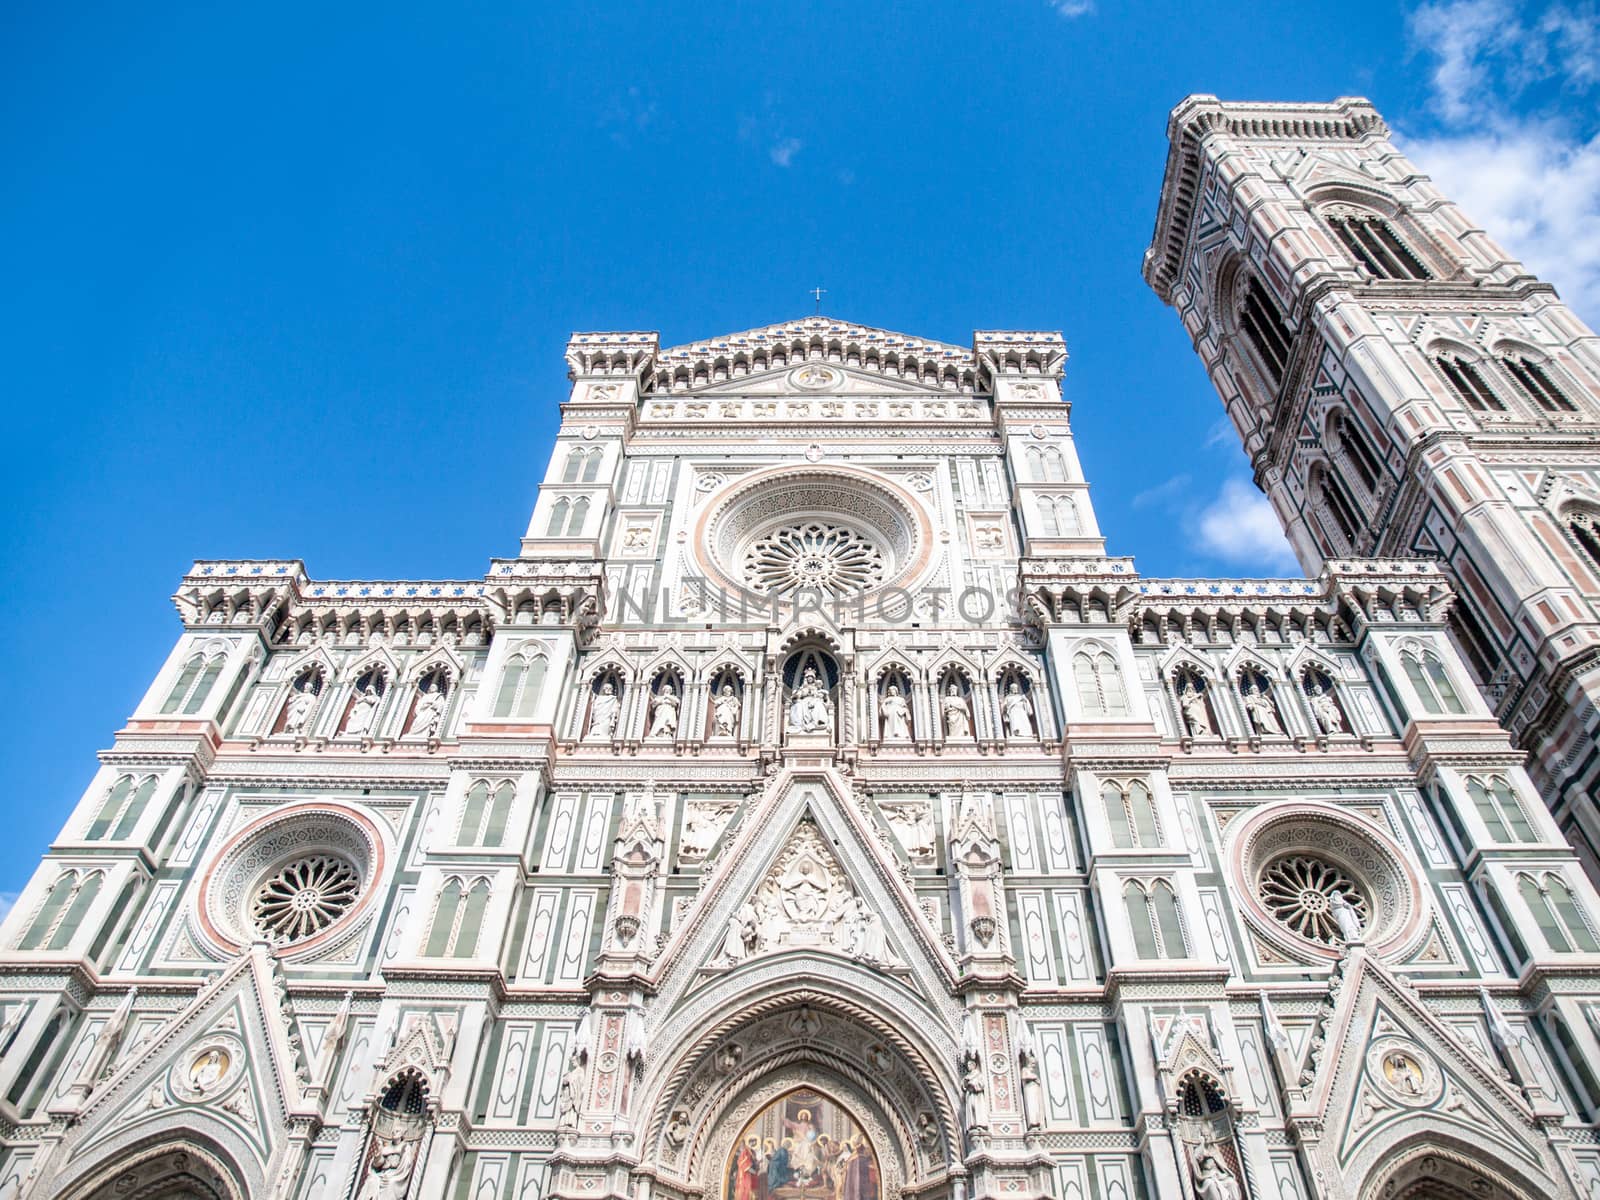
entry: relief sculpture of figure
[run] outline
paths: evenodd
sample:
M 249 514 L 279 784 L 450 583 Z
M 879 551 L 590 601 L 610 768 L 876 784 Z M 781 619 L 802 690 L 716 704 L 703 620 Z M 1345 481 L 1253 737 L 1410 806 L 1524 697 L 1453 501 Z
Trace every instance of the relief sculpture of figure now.
M 789 729 L 799 732 L 819 732 L 827 730 L 831 724 L 831 704 L 827 689 L 819 679 L 815 668 L 806 667 L 800 682 L 792 691 L 789 709 Z
M 987 1129 L 989 1118 L 983 1063 L 976 1054 L 968 1056 L 964 1071 L 962 1084 L 964 1096 L 964 1114 L 968 1130 Z
M 620 702 L 615 693 L 612 683 L 606 681 L 592 701 L 588 737 L 594 740 L 610 740 L 614 734 L 620 712 Z
M 741 705 L 732 685 L 724 683 L 714 703 L 715 736 L 719 737 L 734 738 L 737 732 Z
M 883 738 L 884 742 L 897 741 L 908 741 L 911 737 L 909 708 L 897 684 L 890 684 L 881 703 Z
M 1269 696 L 1261 689 L 1253 675 L 1246 675 L 1246 681 L 1242 690 L 1243 703 L 1252 726 L 1258 733 L 1268 735 L 1281 735 L 1283 731 L 1273 704 Z
M 674 685 L 669 679 L 662 683 L 662 688 L 653 701 L 651 726 L 646 737 L 653 738 L 671 738 L 677 733 L 680 703 Z
M 1019 1076 L 1021 1084 L 1025 1127 L 1029 1130 L 1040 1129 L 1043 1124 L 1043 1094 L 1037 1054 L 1031 1047 L 1023 1047 L 1019 1053 Z
M 958 684 L 951 682 L 948 687 L 945 696 L 941 698 L 941 711 L 943 716 L 945 736 L 948 740 L 969 739 L 973 736 L 970 714 L 965 700 Z
M 1034 723 L 1033 705 L 1027 695 L 1023 693 L 1018 682 L 1011 682 L 1002 701 L 1002 712 L 1009 740 L 1033 740 L 1037 737 Z
M 1328 896 L 1328 907 L 1340 934 L 1341 939 L 1348 943 L 1361 940 L 1362 934 L 1361 916 L 1342 891 L 1335 890 Z

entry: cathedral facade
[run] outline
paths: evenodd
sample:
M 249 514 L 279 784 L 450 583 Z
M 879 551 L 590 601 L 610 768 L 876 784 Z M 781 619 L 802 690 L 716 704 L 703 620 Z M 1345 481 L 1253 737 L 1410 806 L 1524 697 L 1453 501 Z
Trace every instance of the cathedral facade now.
M 196 562 L 174 596 L 182 626 L 166 664 L 113 743 L 0 934 L 0 1200 L 200 1197 L 209 1200 L 1043 1200 L 1293 1200 L 1580 1197 L 1600 1193 L 1600 900 L 1458 647 L 1450 561 L 1343 549 L 1305 579 L 1149 579 L 1105 551 L 1060 388 L 1066 347 L 1054 332 L 979 332 L 963 347 L 817 316 L 667 349 L 650 333 L 575 334 L 557 441 L 520 551 L 470 581 L 319 581 L 295 561 Z

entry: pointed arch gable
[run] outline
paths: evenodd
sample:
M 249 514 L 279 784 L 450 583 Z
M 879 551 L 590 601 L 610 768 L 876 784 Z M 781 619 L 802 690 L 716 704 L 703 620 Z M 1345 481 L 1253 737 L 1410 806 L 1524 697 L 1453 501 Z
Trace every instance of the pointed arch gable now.
M 440 644 L 411 663 L 402 682 L 413 683 L 424 678 L 434 669 L 442 667 L 449 673 L 453 685 L 458 685 L 465 673 L 465 664 L 461 657 L 449 646 Z
M 402 678 L 402 672 L 400 664 L 389 651 L 386 645 L 379 645 L 369 649 L 348 662 L 341 671 L 339 682 L 353 681 L 375 665 L 387 672 L 388 684 L 392 687 Z

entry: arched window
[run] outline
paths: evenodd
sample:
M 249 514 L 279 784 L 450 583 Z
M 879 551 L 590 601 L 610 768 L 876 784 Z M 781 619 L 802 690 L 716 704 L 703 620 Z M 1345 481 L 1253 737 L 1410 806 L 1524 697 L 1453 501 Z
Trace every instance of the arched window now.
M 1538 840 L 1508 781 L 1500 775 L 1490 776 L 1487 782 L 1476 777 L 1469 777 L 1466 782 L 1469 797 L 1493 840 L 1497 842 L 1525 842 Z
M 1342 208 L 1325 214 L 1328 224 L 1351 258 L 1377 280 L 1425 280 L 1431 278 L 1430 273 L 1416 255 L 1407 247 L 1387 220 L 1376 214 Z
M 1486 381 L 1475 363 L 1454 354 L 1441 354 L 1434 357 L 1435 365 L 1455 396 L 1468 408 L 1477 412 L 1506 412 L 1505 406 Z
M 573 502 L 566 530 L 566 536 L 573 537 L 580 535 L 587 519 L 590 503 L 588 497 L 579 497 Z
M 1582 509 L 1569 512 L 1564 519 L 1569 532 L 1587 557 L 1592 568 L 1600 571 L 1600 523 L 1594 513 Z
M 1039 477 L 1045 482 L 1066 482 L 1066 471 L 1064 457 L 1061 450 L 1054 446 L 1046 446 L 1041 451 L 1041 457 L 1042 473 Z
M 1544 410 L 1553 413 L 1567 413 L 1576 412 L 1577 408 L 1551 376 L 1542 363 L 1521 355 L 1500 357 L 1499 361 L 1526 396 Z
M 553 504 L 545 536 L 554 537 L 564 536 L 571 508 L 571 502 L 565 498 L 560 498 Z
M 1152 793 L 1145 783 L 1135 780 L 1125 785 L 1107 781 L 1101 789 L 1114 845 L 1118 848 L 1158 848 L 1161 844 L 1155 813 Z
M 1365 523 L 1359 515 L 1359 510 L 1337 474 L 1329 471 L 1319 464 L 1312 470 L 1312 502 L 1324 518 L 1324 529 L 1338 536 L 1340 548 L 1347 552 L 1354 552 L 1359 534 Z
M 95 872 L 80 876 L 77 871 L 68 871 L 60 876 L 52 886 L 42 906 L 18 944 L 20 950 L 60 950 L 69 943 L 98 894 L 103 881 L 103 873 Z
M 1157 880 L 1147 885 L 1131 880 L 1124 884 L 1123 895 L 1128 909 L 1136 950 L 1140 958 L 1182 958 L 1188 956 L 1175 892 L 1167 880 Z
M 441 957 L 446 955 L 457 925 L 462 897 L 462 886 L 458 879 L 451 879 L 445 885 L 440 894 L 428 940 L 423 950 L 426 957 Z
M 1258 280 L 1253 277 L 1247 283 L 1239 317 L 1240 327 L 1254 350 L 1274 387 L 1280 383 L 1287 368 L 1292 339 L 1288 329 L 1275 304 L 1262 288 Z
M 108 794 L 86 836 L 88 840 L 98 840 L 108 837 L 119 840 L 129 836 L 144 810 L 157 784 L 156 776 L 148 776 L 135 786 L 132 775 L 124 775 L 117 780 Z
M 517 653 L 508 660 L 496 698 L 493 714 L 497 718 L 514 717 L 520 719 L 531 718 L 546 676 L 547 660 L 542 656 L 525 656 Z
M 1534 918 L 1549 949 L 1559 953 L 1580 952 L 1593 953 L 1600 949 L 1566 882 L 1552 872 L 1538 878 L 1526 873 L 1517 875 L 1519 894 Z
M 1138 958 L 1153 959 L 1161 957 L 1160 948 L 1148 896 L 1142 886 L 1131 880 L 1124 884 L 1123 896 Z
M 1465 712 L 1465 706 L 1453 685 L 1442 663 L 1431 650 L 1408 648 L 1401 655 L 1406 675 L 1426 711 L 1431 714 L 1460 714 Z
M 1044 536 L 1051 537 L 1059 536 L 1060 530 L 1054 503 L 1054 498 L 1046 495 L 1039 495 L 1037 499 L 1041 530 Z
M 503 781 L 492 788 L 488 781 L 478 780 L 468 788 L 457 844 L 496 847 L 502 844 L 515 792 L 513 781 Z
M 1562 926 L 1572 947 L 1576 950 L 1587 953 L 1600 953 L 1600 945 L 1590 927 L 1573 892 L 1564 879 L 1553 873 L 1547 873 L 1544 877 L 1545 890 L 1549 897 L 1557 918 Z
M 1328 443 L 1331 451 L 1342 454 L 1364 486 L 1369 495 L 1375 495 L 1382 470 L 1376 455 L 1367 442 L 1358 425 L 1340 412 L 1335 412 L 1330 418 L 1328 424 Z
M 569 451 L 565 462 L 561 482 L 566 483 L 572 483 L 577 482 L 587 459 L 587 451 L 581 447 L 575 447 Z
M 1115 658 L 1106 650 L 1093 651 L 1079 651 L 1074 657 L 1074 674 L 1081 705 L 1085 714 L 1091 716 L 1127 716 L 1128 708 L 1126 694 Z
M 1187 949 L 1182 927 L 1176 894 L 1171 884 L 1164 880 L 1157 880 L 1151 890 L 1151 903 L 1155 914 L 1157 931 L 1161 940 L 1162 956 L 1170 958 L 1187 957 Z
M 225 654 L 220 652 L 208 658 L 202 654 L 196 654 L 187 661 L 160 711 L 164 714 L 194 715 L 203 705 L 222 670 L 225 663 Z

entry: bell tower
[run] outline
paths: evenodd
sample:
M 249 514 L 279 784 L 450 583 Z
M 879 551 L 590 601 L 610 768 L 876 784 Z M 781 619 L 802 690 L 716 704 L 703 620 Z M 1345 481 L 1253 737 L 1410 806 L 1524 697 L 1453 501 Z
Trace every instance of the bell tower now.
M 1445 566 L 1457 590 L 1450 628 L 1496 716 L 1512 731 L 1547 802 L 1592 873 L 1600 873 L 1600 756 L 1596 750 L 1600 688 L 1600 340 L 1554 292 L 1478 227 L 1393 145 L 1385 122 L 1366 99 L 1343 98 L 1329 104 L 1227 103 L 1199 94 L 1181 102 L 1169 119 L 1170 150 L 1144 279 L 1179 314 L 1304 568 L 1313 574 L 1325 560 L 1427 556 Z

